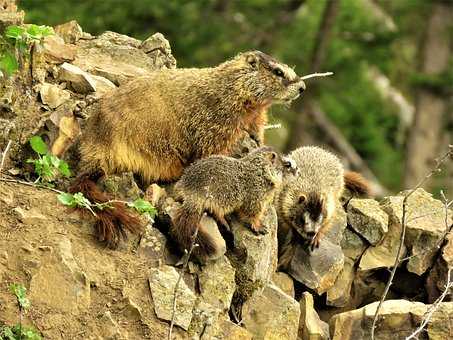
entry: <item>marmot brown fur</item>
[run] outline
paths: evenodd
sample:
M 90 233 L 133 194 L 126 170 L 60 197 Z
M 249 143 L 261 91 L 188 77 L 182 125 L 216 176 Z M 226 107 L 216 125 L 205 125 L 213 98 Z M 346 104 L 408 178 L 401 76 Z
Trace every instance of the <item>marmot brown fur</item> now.
M 81 174 L 72 187 L 71 192 L 83 192 L 86 197 L 97 202 L 101 195 L 93 185 L 94 181 L 104 174 L 122 171 L 131 171 L 140 175 L 146 183 L 176 180 L 182 173 L 183 169 L 195 160 L 217 154 L 228 155 L 236 143 L 247 132 L 262 144 L 267 109 L 274 103 L 288 103 L 297 98 L 305 88 L 305 84 L 290 67 L 259 51 L 244 52 L 232 59 L 212 68 L 190 69 L 168 69 L 157 71 L 131 81 L 98 101 L 99 109 L 89 118 L 81 140 Z M 98 210 L 98 228 L 103 231 L 104 239 L 110 243 L 120 237 L 121 224 L 131 231 L 138 230 L 130 224 L 132 218 L 124 206 L 118 205 L 115 209 L 122 209 L 114 218 L 110 209 Z
M 183 202 L 177 211 L 171 230 L 172 235 L 182 248 L 189 250 L 191 245 L 195 241 L 198 245 L 196 252 L 198 257 L 207 258 L 217 258 L 221 248 L 202 226 L 200 222 L 203 213 L 208 212 L 221 224 L 229 230 L 229 225 L 225 219 L 225 215 L 235 212 L 242 221 L 248 224 L 255 233 L 263 232 L 261 220 L 266 207 L 273 200 L 275 191 L 280 186 L 284 169 L 294 171 L 294 162 L 283 159 L 269 147 L 261 147 L 240 159 L 223 156 L 213 156 L 198 161 L 185 169 L 182 176 L 175 186 L 176 199 Z M 196 240 L 193 239 L 198 225 L 199 227 L 198 235 Z
M 308 240 L 312 249 L 318 246 L 320 241 L 329 229 L 337 208 L 341 206 L 340 199 L 345 188 L 355 195 L 366 195 L 369 190 L 367 183 L 360 174 L 353 172 L 345 172 L 340 160 L 333 154 L 319 147 L 309 146 L 299 148 L 290 153 L 289 157 L 295 161 L 298 169 L 298 175 L 286 175 L 280 190 L 276 195 L 275 204 L 278 216 L 279 256 L 279 263 L 281 268 L 291 260 L 292 243 L 297 242 L 304 242 Z

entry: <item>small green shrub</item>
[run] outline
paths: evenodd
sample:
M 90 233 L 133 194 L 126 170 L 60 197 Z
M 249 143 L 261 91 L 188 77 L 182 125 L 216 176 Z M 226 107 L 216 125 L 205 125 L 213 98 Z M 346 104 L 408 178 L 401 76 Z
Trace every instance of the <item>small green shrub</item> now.
M 23 312 L 27 310 L 31 306 L 30 302 L 26 296 L 26 289 L 23 285 L 19 284 L 12 284 L 10 287 L 11 292 L 15 295 L 18 303 L 19 311 L 19 323 L 13 326 L 4 326 L 0 328 L 0 340 L 41 340 L 42 338 L 39 334 L 33 327 L 23 326 L 21 321 Z
M 31 24 L 26 26 L 8 26 L 2 36 L 0 36 L 0 75 L 10 76 L 19 69 L 19 63 L 18 58 L 28 58 L 31 53 L 31 49 L 35 43 L 41 43 L 44 37 L 54 34 L 53 28 L 48 26 L 40 26 Z
M 60 159 L 56 156 L 52 155 L 48 150 L 47 146 L 44 142 L 40 136 L 33 136 L 29 141 L 32 148 L 38 155 L 38 159 L 28 159 L 26 163 L 33 163 L 35 172 L 38 176 L 38 182 L 40 181 L 45 183 L 49 183 L 55 180 L 56 176 L 60 174 L 66 177 L 71 177 L 71 172 L 69 166 L 65 161 Z

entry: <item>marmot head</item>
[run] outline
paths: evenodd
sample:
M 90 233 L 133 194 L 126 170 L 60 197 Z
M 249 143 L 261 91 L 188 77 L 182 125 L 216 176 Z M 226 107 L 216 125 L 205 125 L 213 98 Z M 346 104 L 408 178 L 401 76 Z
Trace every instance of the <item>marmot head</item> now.
M 259 51 L 248 51 L 240 54 L 233 59 L 222 64 L 225 67 L 233 67 L 235 74 L 235 82 L 240 81 L 242 94 L 250 100 L 252 104 L 258 103 L 263 104 L 283 103 L 287 104 L 299 97 L 306 88 L 305 84 L 291 67 L 279 62 L 271 56 Z
M 306 239 L 311 239 L 315 236 L 322 226 L 326 215 L 326 211 L 323 197 L 318 193 L 309 193 L 305 194 L 300 192 L 292 197 L 293 201 L 288 211 L 288 216 L 286 216 L 287 222 L 289 222 L 292 228 L 296 230 L 299 235 Z
M 290 158 L 286 156 L 283 156 L 275 151 L 274 149 L 268 146 L 253 149 L 250 153 L 243 157 L 243 160 L 258 165 L 262 171 L 262 176 L 266 178 L 274 184 L 276 185 L 280 185 L 282 181 L 283 175 L 292 174 L 296 174 L 297 168 L 295 161 Z

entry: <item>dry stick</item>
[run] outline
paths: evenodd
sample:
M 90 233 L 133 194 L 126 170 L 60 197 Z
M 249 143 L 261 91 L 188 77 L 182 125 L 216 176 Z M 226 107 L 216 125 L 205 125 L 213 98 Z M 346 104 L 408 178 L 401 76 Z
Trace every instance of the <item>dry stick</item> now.
M 195 231 L 192 237 L 191 245 L 188 252 L 187 253 L 187 249 L 185 255 L 186 257 L 182 267 L 180 271 L 179 276 L 175 285 L 174 292 L 173 302 L 172 313 L 171 321 L 168 334 L 168 340 L 171 340 L 172 332 L 174 326 L 176 311 L 177 297 L 177 293 L 181 279 L 182 279 L 183 274 L 187 268 L 189 261 L 191 255 L 194 249 L 197 245 L 195 242 L 197 238 L 199 230 L 200 224 L 199 222 L 196 227 Z M 209 192 L 208 188 L 205 189 L 207 189 L 205 203 L 209 196 Z
M 2 157 L 0 165 L 0 173 L 2 172 L 4 164 L 6 157 L 7 154 L 12 143 L 12 142 L 13 141 L 9 140 L 5 149 L 2 154 Z
M 445 298 L 447 295 L 449 291 L 453 286 L 453 282 L 450 281 L 452 268 L 450 268 L 447 273 L 447 281 L 445 285 L 445 289 L 444 290 L 437 300 L 432 304 L 425 314 L 425 315 L 422 322 L 418 328 L 410 336 L 406 337 L 406 339 L 404 340 L 416 339 L 417 334 L 421 332 L 428 323 L 434 313 L 438 308 L 440 304 Z
M 301 77 L 302 80 L 304 80 L 316 77 L 323 77 L 330 76 L 334 74 L 333 72 L 326 72 L 324 73 L 315 73 L 306 75 Z
M 440 170 L 440 167 L 448 158 L 453 156 L 453 148 L 450 144 L 448 151 L 437 160 L 434 168 L 412 189 L 404 196 L 402 204 L 402 216 L 401 221 L 402 229 L 399 247 L 398 248 L 393 267 L 388 281 L 385 287 L 384 292 L 380 300 L 375 312 L 371 329 L 371 340 L 374 340 L 374 334 L 378 317 L 379 312 L 384 301 L 387 295 L 391 285 L 398 266 L 400 262 L 400 258 L 405 238 L 407 220 L 406 222 L 407 212 L 407 201 L 410 196 L 419 188 L 431 177 Z

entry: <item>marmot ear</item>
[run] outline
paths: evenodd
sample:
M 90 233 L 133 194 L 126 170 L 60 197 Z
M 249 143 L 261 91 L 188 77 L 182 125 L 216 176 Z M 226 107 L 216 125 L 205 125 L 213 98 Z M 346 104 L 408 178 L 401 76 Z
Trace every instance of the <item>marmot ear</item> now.
M 246 55 L 246 62 L 254 68 L 257 68 L 258 66 L 259 59 L 258 58 L 255 54 L 251 53 L 250 53 Z
M 270 152 L 269 157 L 269 159 L 273 162 L 277 159 L 277 155 L 278 156 L 276 152 Z
M 306 196 L 303 194 L 301 194 L 298 199 L 298 203 L 301 204 L 303 204 L 306 200 Z

